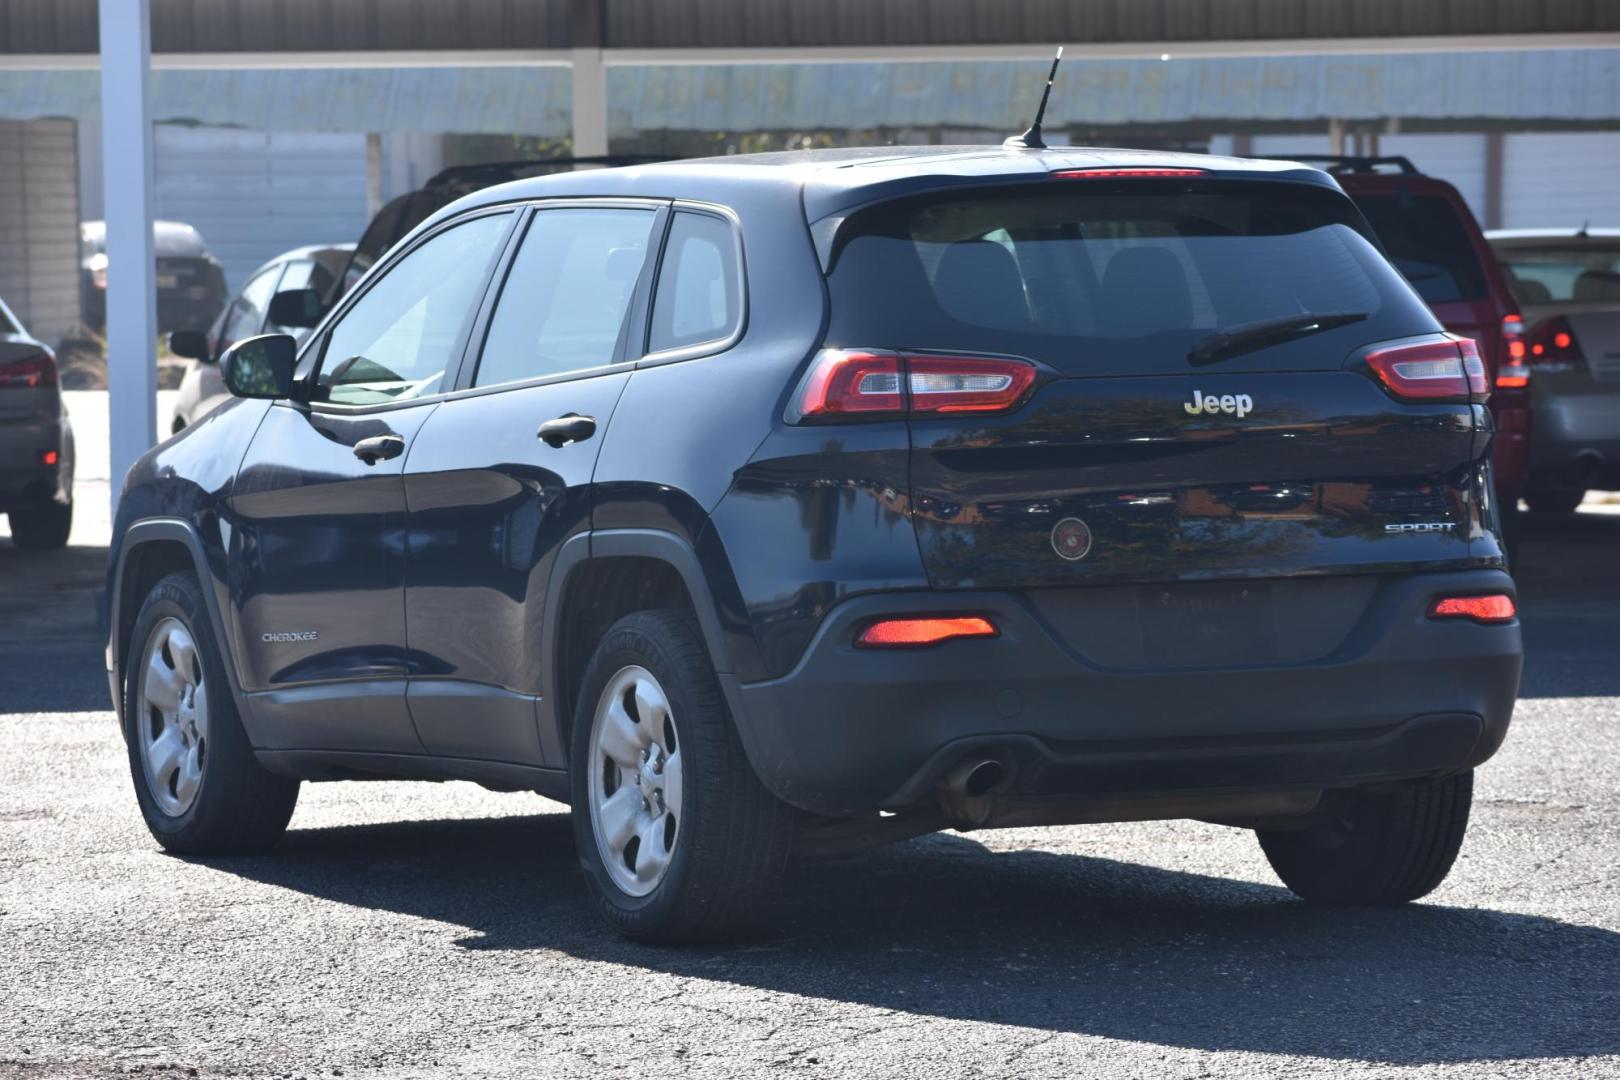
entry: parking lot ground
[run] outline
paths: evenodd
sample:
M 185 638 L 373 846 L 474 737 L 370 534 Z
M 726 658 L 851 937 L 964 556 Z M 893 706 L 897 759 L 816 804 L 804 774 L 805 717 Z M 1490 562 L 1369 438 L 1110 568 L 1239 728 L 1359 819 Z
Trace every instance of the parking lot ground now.
M 0 1076 L 755 1076 L 787 1070 L 824 1077 L 1620 1077 L 1620 516 L 1585 513 L 1529 525 L 1519 567 L 1528 655 L 1524 694 L 1506 748 L 1479 773 L 1473 826 L 1452 877 L 1424 903 L 1396 910 L 1310 909 L 1278 887 L 1250 834 L 1191 821 L 952 834 L 794 866 L 770 936 L 734 948 L 652 949 L 625 943 L 600 926 L 579 880 L 565 808 L 535 796 L 490 793 L 469 784 L 307 784 L 286 841 L 266 856 L 186 859 L 163 855 L 140 825 L 86 607 L 105 555 L 93 538 L 56 556 L 25 556 L 0 539 Z

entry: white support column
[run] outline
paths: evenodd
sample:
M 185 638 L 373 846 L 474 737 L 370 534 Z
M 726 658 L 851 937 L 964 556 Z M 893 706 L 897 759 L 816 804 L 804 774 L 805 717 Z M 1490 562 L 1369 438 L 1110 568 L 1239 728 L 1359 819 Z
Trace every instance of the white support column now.
M 111 495 L 114 513 L 126 471 L 156 440 L 156 319 L 153 220 L 153 138 L 148 91 L 150 63 L 149 0 L 100 0 L 101 99 L 108 277 L 106 307 Z
M 600 156 L 608 154 L 606 66 L 601 48 L 577 47 L 572 50 L 572 94 L 573 152 L 576 157 Z

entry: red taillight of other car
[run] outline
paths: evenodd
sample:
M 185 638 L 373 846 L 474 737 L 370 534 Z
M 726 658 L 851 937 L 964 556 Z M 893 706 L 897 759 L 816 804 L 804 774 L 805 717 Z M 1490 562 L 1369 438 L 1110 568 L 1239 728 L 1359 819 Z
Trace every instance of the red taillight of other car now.
M 57 370 L 54 358 L 49 352 L 41 352 L 13 361 L 0 364 L 0 389 L 33 389 L 58 385 Z
M 1550 374 L 1574 370 L 1584 359 L 1568 321 L 1562 317 L 1555 317 L 1538 324 L 1529 335 L 1529 362 L 1531 371 Z
M 885 618 L 869 624 L 856 637 L 856 645 L 865 648 L 911 648 L 932 646 L 952 639 L 994 637 L 999 633 L 991 621 L 981 616 L 930 617 Z
M 853 349 L 823 349 L 816 357 L 803 382 L 797 404 L 799 417 L 808 420 L 834 420 L 838 418 L 1004 412 L 1020 404 L 1035 381 L 1036 368 L 1026 361 L 995 358 L 900 353 Z
M 1527 387 L 1531 371 L 1528 365 L 1528 345 L 1525 339 L 1525 326 L 1519 314 L 1508 314 L 1502 319 L 1500 361 L 1495 383 L 1497 389 L 1515 389 Z
M 1463 618 L 1482 623 L 1500 623 L 1509 622 L 1516 618 L 1516 605 L 1512 597 L 1504 593 L 1483 595 L 1443 597 L 1435 599 L 1431 604 L 1428 614 L 1431 619 Z
M 1472 339 L 1450 337 L 1374 349 L 1364 356 L 1369 368 L 1390 393 L 1402 399 L 1420 401 L 1467 399 L 1482 399 L 1490 392 L 1486 370 L 1477 345 Z

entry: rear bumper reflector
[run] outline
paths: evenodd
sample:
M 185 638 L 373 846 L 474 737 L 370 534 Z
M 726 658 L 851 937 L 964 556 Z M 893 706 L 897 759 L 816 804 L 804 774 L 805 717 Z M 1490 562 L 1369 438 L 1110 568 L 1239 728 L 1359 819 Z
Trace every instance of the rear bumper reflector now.
M 953 617 L 910 617 L 881 619 L 867 625 L 856 637 L 856 645 L 865 648 L 910 648 L 931 646 L 948 640 L 960 638 L 996 637 L 998 632 L 992 621 L 980 616 L 957 616 Z
M 1430 606 L 1429 615 L 1430 619 L 1465 618 L 1481 623 L 1500 623 L 1509 622 L 1516 618 L 1516 605 L 1512 597 L 1504 593 L 1482 595 L 1442 597 L 1435 599 Z

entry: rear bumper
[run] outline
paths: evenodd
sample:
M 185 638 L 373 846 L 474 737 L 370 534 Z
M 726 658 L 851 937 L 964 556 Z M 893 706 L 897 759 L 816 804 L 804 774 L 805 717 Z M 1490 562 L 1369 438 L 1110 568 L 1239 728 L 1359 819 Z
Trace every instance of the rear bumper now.
M 816 813 L 841 815 L 900 809 L 927 801 L 950 768 L 971 756 L 996 756 L 1008 769 L 1004 795 L 1049 797 L 1333 787 L 1454 771 L 1484 762 L 1502 743 L 1516 697 L 1522 660 L 1519 626 L 1429 621 L 1425 611 L 1436 593 L 1514 590 L 1510 577 L 1498 571 L 1470 571 L 1388 579 L 1340 645 L 1318 662 L 1272 666 L 1121 671 L 1098 667 L 1066 646 L 1022 595 L 1004 592 L 911 592 L 859 596 L 831 612 L 795 670 L 777 681 L 727 685 L 745 748 L 762 781 L 781 799 Z M 857 628 L 874 616 L 925 612 L 986 613 L 1002 631 L 997 639 L 960 640 L 916 651 L 857 650 L 851 644 Z
M 71 497 L 72 469 L 74 456 L 71 430 L 63 416 L 44 415 L 0 421 L 0 512 L 38 508 L 54 503 L 66 503 Z M 43 465 L 39 458 L 40 452 L 52 450 L 59 454 L 58 465 Z
M 1614 392 L 1551 394 L 1541 394 L 1536 398 L 1529 466 L 1533 474 L 1585 480 L 1590 486 L 1607 487 L 1620 485 L 1620 387 L 1613 387 Z

